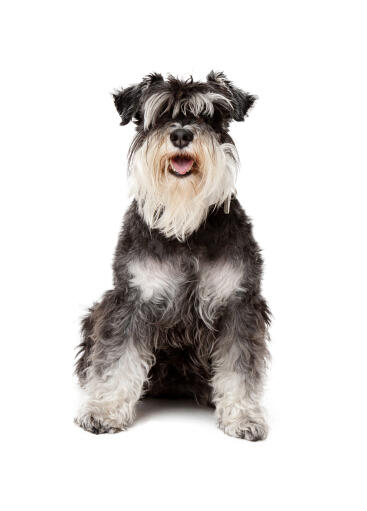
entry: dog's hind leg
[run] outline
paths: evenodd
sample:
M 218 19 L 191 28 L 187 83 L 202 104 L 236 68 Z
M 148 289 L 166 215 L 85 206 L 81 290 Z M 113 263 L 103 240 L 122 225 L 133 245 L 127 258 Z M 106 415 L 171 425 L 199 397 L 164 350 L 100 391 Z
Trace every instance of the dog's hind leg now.
M 267 437 L 267 426 L 260 403 L 268 351 L 266 345 L 267 332 L 266 327 L 269 320 L 268 310 L 265 301 L 258 296 L 249 300 L 238 298 L 233 298 L 223 316 L 215 352 L 212 359 L 213 369 L 212 385 L 213 389 L 213 401 L 216 407 L 216 413 L 219 427 L 229 435 L 253 441 L 261 440 Z
M 96 434 L 103 433 L 114 433 L 125 429 L 134 420 L 135 412 L 135 405 L 142 395 L 147 376 L 154 360 L 152 352 L 148 345 L 148 332 L 144 330 L 144 325 L 136 320 L 136 313 L 134 305 L 131 300 L 127 300 L 124 292 L 114 290 L 106 293 L 101 302 L 95 305 L 83 322 L 83 341 L 81 345 L 81 355 L 77 364 L 77 371 L 85 397 L 75 422 L 84 429 Z

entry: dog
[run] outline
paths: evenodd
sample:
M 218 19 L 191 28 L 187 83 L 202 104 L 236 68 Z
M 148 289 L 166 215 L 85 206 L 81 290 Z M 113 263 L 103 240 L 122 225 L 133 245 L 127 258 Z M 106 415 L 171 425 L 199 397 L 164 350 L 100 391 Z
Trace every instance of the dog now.
M 270 311 L 261 293 L 262 259 L 259 248 L 253 236 L 251 224 L 235 195 L 235 179 L 239 161 L 235 145 L 228 132 L 230 121 L 243 121 L 256 98 L 233 85 L 223 73 L 211 71 L 205 81 L 184 80 L 155 73 L 146 76 L 140 83 L 115 92 L 114 101 L 123 126 L 134 121 L 137 130 L 128 154 L 129 177 L 133 200 L 125 215 L 115 254 L 113 267 L 114 287 L 92 306 L 82 323 L 82 340 L 75 369 L 86 397 L 75 420 L 79 426 L 92 433 L 115 433 L 126 429 L 134 420 L 137 402 L 144 396 L 176 398 L 192 397 L 200 404 L 214 407 L 219 427 L 228 435 L 253 441 L 266 439 L 268 428 L 260 402 L 269 354 L 268 350 Z

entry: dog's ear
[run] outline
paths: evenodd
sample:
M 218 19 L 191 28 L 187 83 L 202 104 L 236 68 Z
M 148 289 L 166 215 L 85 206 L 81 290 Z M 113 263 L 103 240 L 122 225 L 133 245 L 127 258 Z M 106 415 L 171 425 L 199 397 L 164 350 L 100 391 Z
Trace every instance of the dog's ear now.
M 244 121 L 246 115 L 247 115 L 248 111 L 253 105 L 257 98 L 257 97 L 241 90 L 241 89 L 231 86 L 231 91 L 233 95 L 233 119 L 236 121 Z
M 233 108 L 232 115 L 233 120 L 240 121 L 244 121 L 246 115 L 248 111 L 253 105 L 257 97 L 241 90 L 233 85 L 227 78 L 223 72 L 217 72 L 211 71 L 207 76 L 207 82 L 212 85 L 216 85 L 223 90 L 225 89 L 229 91 L 231 103 Z
M 118 112 L 121 117 L 121 125 L 125 125 L 129 123 L 139 108 L 140 100 L 142 93 L 142 89 L 140 84 L 134 85 L 121 90 L 113 94 L 115 106 Z
M 138 112 L 141 105 L 141 99 L 146 90 L 153 84 L 164 80 L 161 74 L 155 73 L 151 73 L 144 78 L 141 83 L 130 86 L 115 93 L 113 95 L 115 105 L 118 112 L 121 117 L 121 125 L 125 125 L 129 123 Z

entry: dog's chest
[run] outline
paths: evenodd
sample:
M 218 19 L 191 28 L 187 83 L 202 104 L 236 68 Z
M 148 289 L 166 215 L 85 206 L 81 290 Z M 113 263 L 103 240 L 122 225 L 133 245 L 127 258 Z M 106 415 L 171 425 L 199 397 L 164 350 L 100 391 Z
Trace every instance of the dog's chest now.
M 244 268 L 240 265 L 235 267 L 232 261 L 221 259 L 214 261 L 200 260 L 196 258 L 189 260 L 170 260 L 160 261 L 151 257 L 130 262 L 128 268 L 130 276 L 129 285 L 133 288 L 138 289 L 140 300 L 162 308 L 181 311 L 194 307 L 207 326 L 211 326 L 219 308 L 224 305 L 233 294 L 244 291 Z

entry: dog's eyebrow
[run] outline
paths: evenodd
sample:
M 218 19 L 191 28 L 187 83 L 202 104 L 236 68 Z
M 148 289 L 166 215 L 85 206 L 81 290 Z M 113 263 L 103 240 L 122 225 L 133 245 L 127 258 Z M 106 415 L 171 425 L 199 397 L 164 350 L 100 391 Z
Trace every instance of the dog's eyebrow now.
M 197 92 L 186 98 L 174 100 L 172 94 L 166 91 L 152 94 L 147 100 L 144 107 L 144 129 L 146 130 L 156 122 L 157 118 L 167 112 L 173 106 L 172 118 L 175 119 L 181 111 L 186 116 L 188 112 L 197 117 L 203 115 L 213 116 L 214 112 L 214 105 L 219 104 L 229 110 L 233 108 L 231 100 L 221 94 L 213 92 L 204 92 L 206 93 Z
M 172 106 L 173 100 L 171 93 L 167 91 L 157 93 L 153 94 L 149 97 L 145 103 L 144 110 L 144 129 L 147 130 L 150 126 L 154 124 L 158 116 L 169 110 L 170 107 Z M 166 105 L 165 110 L 161 111 L 164 105 Z
M 230 100 L 224 96 L 218 93 L 210 92 L 205 93 L 196 93 L 187 99 L 180 102 L 181 103 L 180 108 L 185 115 L 188 109 L 193 115 L 198 116 L 201 114 L 213 116 L 214 112 L 214 104 L 217 103 L 227 107 L 232 108 Z

